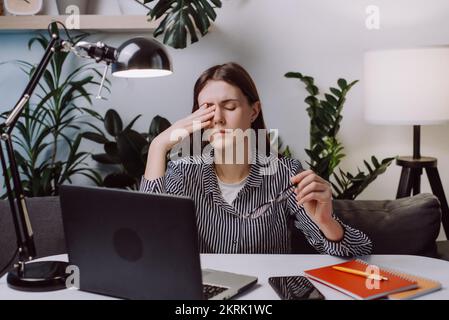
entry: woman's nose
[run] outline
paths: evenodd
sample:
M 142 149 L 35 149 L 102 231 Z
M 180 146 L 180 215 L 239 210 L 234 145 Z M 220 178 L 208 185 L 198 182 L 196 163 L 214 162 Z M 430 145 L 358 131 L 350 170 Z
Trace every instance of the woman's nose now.
M 217 106 L 215 110 L 214 118 L 213 119 L 213 123 L 215 124 L 220 123 L 224 123 L 224 119 L 223 114 L 221 111 L 220 107 Z

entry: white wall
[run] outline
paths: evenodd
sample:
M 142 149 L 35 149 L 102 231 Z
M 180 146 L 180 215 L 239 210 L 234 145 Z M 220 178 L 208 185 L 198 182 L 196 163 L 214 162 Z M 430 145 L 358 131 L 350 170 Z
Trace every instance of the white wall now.
M 283 140 L 291 147 L 295 156 L 301 159 L 305 158 L 304 147 L 308 146 L 308 118 L 305 112 L 306 105 L 303 101 L 307 94 L 299 81 L 283 78 L 287 71 L 299 71 L 314 77 L 321 90 L 334 85 L 339 76 L 349 80 L 362 79 L 362 64 L 363 52 L 369 49 L 407 47 L 422 45 L 446 45 L 449 41 L 449 2 L 445 0 L 263 0 L 224 0 L 222 9 L 217 9 L 218 17 L 211 33 L 197 43 L 183 50 L 168 49 L 173 61 L 175 74 L 170 77 L 138 81 L 134 80 L 113 79 L 113 91 L 108 102 L 99 101 L 94 104 L 97 110 L 103 111 L 110 107 L 117 107 L 128 121 L 140 112 L 145 116 L 136 124 L 139 129 L 146 130 L 151 119 L 157 114 L 167 117 L 172 122 L 188 114 L 192 104 L 192 90 L 194 82 L 201 72 L 212 65 L 234 60 L 247 68 L 258 86 L 267 125 L 272 128 L 279 128 Z M 412 128 L 397 126 L 376 126 L 367 124 L 363 119 L 363 81 L 355 86 L 348 97 L 340 135 L 347 155 L 341 168 L 355 172 L 357 166 L 363 166 L 363 160 L 375 154 L 379 159 L 389 156 L 412 154 Z M 439 160 L 439 169 L 447 195 L 449 196 L 449 125 L 422 128 L 422 155 L 436 156 Z M 38 51 L 28 52 L 26 46 L 29 34 L 0 34 L 0 61 L 20 58 L 36 62 L 40 57 Z M 10 67 L 0 67 L 1 111 L 13 104 L 21 92 L 26 80 L 20 72 Z M 361 195 L 359 199 L 394 199 L 401 169 L 393 164 L 384 175 L 379 178 Z M 380 10 L 380 30 L 368 30 L 364 24 L 368 14 L 364 11 L 368 5 L 377 5 Z M 92 40 L 102 39 L 112 45 L 117 45 L 130 36 L 125 34 L 94 36 Z M 430 191 L 426 178 L 423 178 L 423 191 Z

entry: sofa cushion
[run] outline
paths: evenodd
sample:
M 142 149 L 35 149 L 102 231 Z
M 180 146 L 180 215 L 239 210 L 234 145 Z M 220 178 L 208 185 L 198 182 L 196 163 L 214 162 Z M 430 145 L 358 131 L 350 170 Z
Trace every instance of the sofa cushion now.
M 33 229 L 37 254 L 37 257 L 41 257 L 59 254 L 66 252 L 59 197 L 39 197 L 26 199 L 26 201 L 30 217 L 31 225 Z M 2 200 L 0 203 L 0 264 L 1 268 L 9 261 L 17 247 L 16 235 L 8 201 Z
M 440 204 L 437 198 L 431 194 L 420 194 L 415 196 L 401 199 L 380 201 L 376 200 L 334 200 L 334 212 L 344 223 L 365 232 L 373 242 L 373 254 L 406 254 L 436 257 L 436 239 L 439 233 L 441 218 Z M 309 253 L 316 252 L 306 241 L 304 237 L 298 232 L 292 231 L 292 251 L 296 253 L 301 252 Z

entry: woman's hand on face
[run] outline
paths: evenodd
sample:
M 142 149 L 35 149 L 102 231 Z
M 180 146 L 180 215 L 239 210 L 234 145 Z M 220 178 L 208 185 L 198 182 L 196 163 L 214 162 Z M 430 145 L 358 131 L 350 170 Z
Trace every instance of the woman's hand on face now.
M 294 191 L 295 192 L 298 205 L 303 205 L 307 213 L 314 222 L 319 226 L 328 224 L 329 222 L 333 220 L 332 213 L 332 192 L 330 183 L 320 177 L 311 170 L 306 170 L 291 178 L 291 182 L 297 185 Z
M 199 109 L 194 112 L 187 117 L 177 121 L 171 126 L 164 131 L 159 134 L 153 141 L 159 147 L 165 149 L 167 152 L 173 148 L 176 144 L 184 139 L 189 136 L 192 132 L 203 129 L 210 126 L 215 113 L 216 105 L 212 105 L 206 104 L 201 105 Z

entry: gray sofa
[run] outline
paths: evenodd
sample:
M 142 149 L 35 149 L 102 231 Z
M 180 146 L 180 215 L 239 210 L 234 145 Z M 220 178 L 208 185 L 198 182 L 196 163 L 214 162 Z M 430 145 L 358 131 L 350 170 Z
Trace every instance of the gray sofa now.
M 440 231 L 441 215 L 440 205 L 437 198 L 431 194 L 421 194 L 411 197 L 394 200 L 377 201 L 359 200 L 354 201 L 348 200 L 334 200 L 334 212 L 343 222 L 366 233 L 373 242 L 373 254 L 402 254 L 419 255 L 431 257 L 438 257 L 436 240 Z M 292 229 L 292 249 L 293 253 L 317 253 L 307 242 L 302 234 Z
M 407 254 L 437 257 L 436 239 L 440 228 L 441 214 L 439 202 L 432 194 L 421 194 L 413 197 L 387 201 L 356 201 L 338 200 L 334 202 L 334 210 L 342 221 L 365 232 L 373 240 L 375 254 Z M 64 253 L 66 250 L 59 201 L 59 197 L 29 198 L 27 202 L 39 257 Z M 16 242 L 13 224 L 7 201 L 0 201 L 0 267 L 4 266 L 10 259 L 16 247 Z M 294 228 L 290 228 L 292 241 L 292 253 L 317 253 L 314 249 L 308 244 L 301 232 Z

